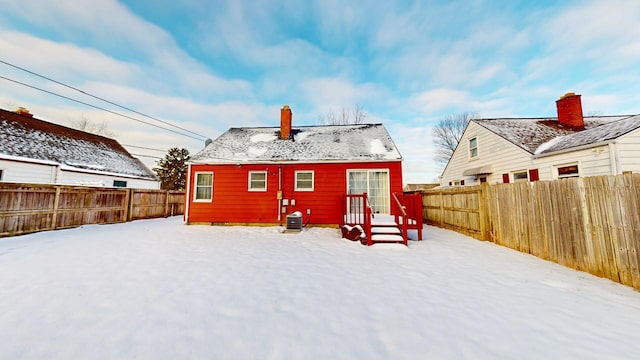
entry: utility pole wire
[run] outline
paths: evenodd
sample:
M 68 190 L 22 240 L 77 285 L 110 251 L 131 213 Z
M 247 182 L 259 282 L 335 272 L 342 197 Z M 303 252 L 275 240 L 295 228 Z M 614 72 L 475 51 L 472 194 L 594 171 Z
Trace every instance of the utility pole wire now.
M 144 149 L 149 150 L 161 152 L 166 152 L 166 150 L 163 150 L 146 147 L 139 146 L 133 145 L 121 144 L 122 146 L 129 147 Z
M 66 84 L 56 80 L 40 74 L 34 72 L 27 69 L 10 63 L 0 59 L 0 63 L 2 63 L 8 66 L 15 68 L 33 75 L 47 80 L 68 88 L 74 90 L 98 100 L 105 102 L 123 109 L 168 125 L 179 129 L 194 135 L 199 136 L 205 139 L 205 137 L 199 134 L 189 130 L 152 116 L 148 115 L 127 107 L 118 104 L 109 100 L 91 94 L 84 91 L 80 89 Z
M 201 141 L 204 139 L 204 136 L 198 135 L 201 138 L 197 138 L 191 135 L 185 134 L 172 129 L 171 129 L 154 124 L 123 114 L 104 108 L 91 104 L 75 99 L 44 89 L 31 85 L 15 80 L 2 76 L 0 76 L 0 80 L 1 79 L 31 88 L 37 90 L 56 96 L 78 103 L 101 110 L 112 114 L 130 119 L 141 123 L 165 130 L 187 137 Z

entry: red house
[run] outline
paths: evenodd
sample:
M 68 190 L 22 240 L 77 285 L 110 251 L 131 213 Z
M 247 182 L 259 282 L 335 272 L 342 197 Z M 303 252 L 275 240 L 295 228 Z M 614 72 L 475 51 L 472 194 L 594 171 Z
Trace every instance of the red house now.
M 344 223 L 345 195 L 367 193 L 372 213 L 391 214 L 393 205 L 392 192 L 402 194 L 402 157 L 384 126 L 379 124 L 307 126 L 292 127 L 292 113 L 287 105 L 281 109 L 280 127 L 262 127 L 232 128 L 213 141 L 209 141 L 205 148 L 193 156 L 188 168 L 187 202 L 185 213 L 185 223 L 228 224 L 258 224 L 281 225 L 286 222 L 286 215 L 298 211 L 302 214 L 302 223 L 316 225 L 336 225 Z

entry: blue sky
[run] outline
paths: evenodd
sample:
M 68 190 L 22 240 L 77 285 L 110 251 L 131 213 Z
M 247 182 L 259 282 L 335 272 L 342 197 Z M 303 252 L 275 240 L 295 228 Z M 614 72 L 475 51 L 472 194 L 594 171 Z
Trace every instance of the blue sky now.
M 468 111 L 485 117 L 554 116 L 556 100 L 567 91 L 582 94 L 584 113 L 619 114 L 640 114 L 640 1 L 418 1 L 174 1 L 34 1 L 0 0 L 0 59 L 60 81 L 213 139 L 232 126 L 278 126 L 281 105 L 291 105 L 294 125 L 317 125 L 324 113 L 357 104 L 368 113 L 367 121 L 385 124 L 404 157 L 405 183 L 435 182 L 443 167 L 434 162 L 430 128 L 443 116 Z M 177 146 L 197 152 L 204 142 L 148 126 L 0 79 L 0 108 L 27 107 L 37 117 L 66 125 L 83 117 L 96 122 L 105 121 L 121 143 L 159 149 Z M 0 75 L 121 112 L 117 109 L 0 63 Z M 160 152 L 129 147 L 131 153 L 162 156 Z M 152 168 L 153 158 L 141 158 Z

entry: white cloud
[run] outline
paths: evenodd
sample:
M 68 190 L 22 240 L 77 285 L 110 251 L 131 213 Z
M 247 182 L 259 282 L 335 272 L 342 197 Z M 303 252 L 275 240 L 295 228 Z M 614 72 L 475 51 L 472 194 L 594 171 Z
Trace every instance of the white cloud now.
M 383 96 L 386 90 L 380 87 L 380 85 L 371 83 L 360 84 L 356 84 L 344 78 L 316 78 L 304 82 L 299 86 L 305 93 L 308 100 L 315 108 L 322 112 L 327 110 L 340 108 L 345 106 L 349 107 L 367 101 L 374 101 Z

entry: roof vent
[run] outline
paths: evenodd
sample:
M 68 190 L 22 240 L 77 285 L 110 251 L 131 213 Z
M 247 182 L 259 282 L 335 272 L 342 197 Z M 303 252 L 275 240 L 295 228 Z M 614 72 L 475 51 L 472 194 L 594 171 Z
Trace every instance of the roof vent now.
M 33 117 L 33 114 L 30 113 L 29 110 L 23 107 L 18 107 L 14 112 L 17 114 L 29 117 Z
M 212 143 L 212 139 L 209 138 L 205 140 L 205 147 L 206 147 Z

